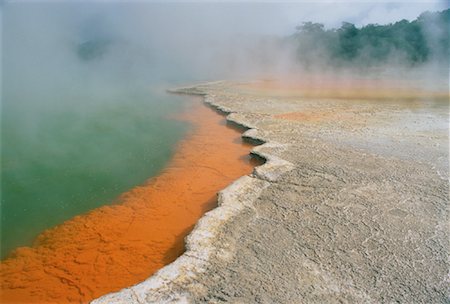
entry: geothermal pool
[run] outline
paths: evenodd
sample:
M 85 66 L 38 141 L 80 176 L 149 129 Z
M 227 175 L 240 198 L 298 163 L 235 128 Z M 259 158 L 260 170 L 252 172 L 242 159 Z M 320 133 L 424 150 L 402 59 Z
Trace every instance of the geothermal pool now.
M 242 142 L 240 132 L 226 125 L 224 117 L 202 104 L 200 99 L 190 101 L 190 107 L 173 119 L 189 123 L 193 126 L 184 139 L 179 142 L 171 159 L 165 168 L 156 176 L 122 194 L 114 204 L 109 204 L 77 216 L 59 225 L 40 234 L 32 247 L 23 247 L 18 249 L 8 258 L 2 262 L 1 274 L 2 282 L 2 300 L 8 302 L 49 302 L 62 303 L 85 302 L 105 294 L 140 282 L 147 278 L 160 268 L 176 259 L 184 250 L 184 238 L 203 214 L 215 206 L 217 192 L 242 175 L 250 173 L 257 160 L 251 159 L 249 155 L 250 145 Z
M 198 81 L 199 74 L 186 73 L 194 63 L 183 67 L 168 50 L 174 49 L 172 38 L 160 34 L 155 27 L 146 25 L 147 13 L 136 19 L 136 6 L 119 5 L 57 4 L 40 2 L 7 4 L 3 7 L 1 143 L 1 302 L 77 303 L 91 300 L 104 294 L 138 283 L 178 257 L 184 250 L 184 238 L 203 214 L 215 206 L 216 193 L 237 178 L 252 171 L 253 165 L 249 157 L 249 146 L 241 142 L 239 132 L 226 126 L 224 117 L 202 104 L 201 100 L 166 93 L 166 89 L 182 83 Z
M 2 112 L 2 209 L 1 221 L 2 241 L 2 259 L 18 246 L 31 245 L 34 238 L 42 231 L 72 217 L 113 201 L 118 195 L 161 171 L 167 163 L 173 153 L 176 144 L 190 127 L 186 122 L 166 118 L 182 109 L 185 104 L 180 97 L 149 89 L 134 93 L 122 91 L 122 96 L 100 102 L 93 97 L 78 104 L 76 100 L 61 100 L 62 107 L 56 101 L 35 99 L 23 100 L 8 96 L 4 99 Z M 48 96 L 48 98 L 62 99 L 66 96 Z

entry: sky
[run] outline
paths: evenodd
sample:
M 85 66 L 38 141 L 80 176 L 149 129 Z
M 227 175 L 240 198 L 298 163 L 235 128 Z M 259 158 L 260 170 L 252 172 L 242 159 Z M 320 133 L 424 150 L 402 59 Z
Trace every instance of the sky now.
M 191 1 L 182 0 L 172 1 L 137 1 L 100 0 L 96 1 L 84 1 L 84 3 L 88 3 L 104 5 L 110 3 L 168 3 L 176 10 L 181 11 L 183 6 L 197 6 L 198 13 L 206 12 L 223 18 L 228 16 L 239 23 L 253 24 L 254 32 L 264 29 L 273 34 L 287 33 L 300 23 L 306 21 L 310 21 L 323 23 L 328 27 L 338 27 L 342 21 L 351 22 L 359 26 L 374 23 L 384 24 L 394 22 L 402 19 L 413 20 L 425 10 L 435 11 L 442 10 L 450 7 L 450 0 L 417 0 L 413 1 L 403 0 L 391 1 L 345 0 L 287 1 L 263 1 L 259 0 L 241 1 L 237 0 L 228 1 L 224 0 L 220 1 L 201 0 Z M 3 3 L 27 2 L 32 3 L 69 2 L 82 3 L 83 1 L 63 0 L 49 1 L 30 0 L 26 1 L 18 0 L 7 0 Z M 251 21 L 264 19 L 257 24 Z M 230 23 L 231 27 L 238 25 Z
M 449 1 L 401 1 L 397 2 L 387 1 L 341 1 L 331 2 L 319 1 L 314 4 L 308 3 L 294 3 L 290 9 L 289 4 L 285 10 L 287 18 L 291 26 L 300 21 L 311 21 L 323 23 L 328 27 L 339 27 L 342 21 L 350 22 L 360 26 L 372 23 L 385 24 L 395 22 L 403 19 L 412 20 L 418 17 L 422 12 L 427 10 L 434 11 L 439 11 L 449 7 Z

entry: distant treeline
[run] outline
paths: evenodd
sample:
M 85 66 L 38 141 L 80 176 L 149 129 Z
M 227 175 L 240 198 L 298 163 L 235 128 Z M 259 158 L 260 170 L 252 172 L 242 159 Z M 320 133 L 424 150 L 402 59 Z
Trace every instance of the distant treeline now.
M 102 38 L 98 38 L 91 40 L 85 41 L 77 45 L 77 49 L 76 50 L 78 57 L 84 61 L 88 61 L 100 58 L 105 54 L 111 42 L 109 40 Z
M 318 23 L 306 22 L 296 28 L 296 33 L 288 38 L 289 43 L 294 43 L 299 60 L 306 66 L 319 63 L 337 66 L 342 65 L 349 65 L 368 66 L 392 62 L 416 65 L 434 60 L 443 60 L 443 64 L 448 64 L 450 54 L 449 49 L 449 31 L 450 9 L 440 12 L 423 12 L 415 21 L 402 20 L 392 24 L 385 25 L 371 24 L 358 28 L 352 23 L 344 22 L 339 29 L 325 29 L 323 24 Z

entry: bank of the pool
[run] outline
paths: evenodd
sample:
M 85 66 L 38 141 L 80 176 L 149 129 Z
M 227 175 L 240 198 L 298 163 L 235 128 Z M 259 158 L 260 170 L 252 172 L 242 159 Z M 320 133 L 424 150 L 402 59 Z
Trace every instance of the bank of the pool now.
M 241 177 L 220 191 L 218 198 L 218 207 L 208 212 L 199 220 L 194 229 L 186 238 L 186 252 L 172 263 L 159 270 L 156 274 L 141 283 L 126 288 L 118 292 L 105 295 L 90 303 L 95 304 L 126 303 L 188 303 L 191 295 L 184 293 L 185 289 L 200 293 L 204 292 L 203 286 L 197 284 L 196 278 L 207 271 L 212 259 L 229 260 L 232 255 L 234 245 L 224 241 L 224 234 L 227 234 L 227 225 L 232 225 L 234 220 L 242 214 L 254 212 L 256 201 L 264 189 L 280 176 L 293 168 L 293 164 L 266 152 L 264 148 L 285 149 L 282 144 L 272 142 L 267 144 L 259 135 L 257 130 L 252 126 L 234 118 L 232 110 L 221 106 L 216 101 L 214 95 L 205 93 L 200 86 L 177 88 L 169 92 L 180 94 L 197 95 L 204 97 L 204 103 L 226 117 L 226 123 L 233 128 L 239 129 L 242 133 L 241 138 L 246 142 L 257 147 L 251 150 L 251 155 L 259 162 L 252 173 Z M 215 85 L 220 85 L 221 82 L 205 83 L 204 86 Z

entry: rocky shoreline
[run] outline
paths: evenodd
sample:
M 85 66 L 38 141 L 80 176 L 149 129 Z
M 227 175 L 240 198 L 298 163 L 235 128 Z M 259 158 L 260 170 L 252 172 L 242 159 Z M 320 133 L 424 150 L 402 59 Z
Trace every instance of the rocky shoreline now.
M 265 164 L 256 168 L 251 175 L 242 177 L 218 194 L 219 207 L 204 215 L 186 241 L 186 252 L 173 263 L 163 268 L 146 281 L 116 293 L 105 295 L 91 303 L 344 303 L 365 302 L 444 303 L 449 300 L 448 259 L 449 242 L 447 237 L 449 213 L 448 156 L 448 105 L 415 103 L 352 101 L 323 99 L 319 100 L 254 91 L 239 83 L 217 82 L 174 90 L 175 93 L 203 95 L 206 103 L 227 114 L 227 120 L 245 127 L 244 138 L 261 144 L 251 151 L 266 160 Z

